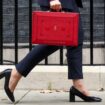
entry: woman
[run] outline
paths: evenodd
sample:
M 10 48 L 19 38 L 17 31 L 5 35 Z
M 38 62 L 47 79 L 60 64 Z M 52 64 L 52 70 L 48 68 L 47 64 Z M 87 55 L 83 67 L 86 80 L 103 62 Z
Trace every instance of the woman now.
M 22 77 L 22 76 L 26 77 L 30 72 L 35 65 L 36 65 L 42 60 L 46 57 L 48 56 L 60 48 L 60 46 L 41 45 L 40 45 L 38 45 L 30 52 L 29 53 L 26 57 L 15 66 L 16 68 L 12 70 L 13 69 L 7 69 L 0 73 L 0 78 L 1 80 L 4 76 L 5 78 L 5 83 L 4 88 L 7 95 L 12 102 L 15 102 L 15 99 L 13 94 L 16 87 L 19 81 Z M 79 29 L 79 45 L 76 47 L 65 47 L 67 48 L 67 52 L 68 68 L 68 79 L 72 79 L 73 83 L 73 85 L 70 89 L 70 100 L 71 102 L 75 102 L 75 96 L 79 96 L 81 98 L 85 101 L 90 102 L 101 102 L 101 98 L 95 97 L 90 96 L 90 94 L 88 90 L 85 87 L 83 83 L 82 63 L 82 53 L 83 37 L 83 33 L 81 25 L 81 21 L 80 20 Z M 66 12 L 79 12 L 78 6 L 82 7 L 81 0 L 39 0 L 39 4 L 43 12 L 44 11 L 52 10 L 54 11 L 58 11 L 62 10 Z

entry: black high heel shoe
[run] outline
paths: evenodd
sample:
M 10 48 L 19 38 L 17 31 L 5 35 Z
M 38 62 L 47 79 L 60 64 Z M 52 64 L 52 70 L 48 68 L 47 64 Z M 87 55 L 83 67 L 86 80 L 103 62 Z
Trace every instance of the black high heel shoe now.
M 11 73 L 11 69 L 8 69 L 4 70 L 4 71 L 0 73 L 0 78 L 1 80 L 4 76 L 5 78 L 5 80 L 4 89 L 7 95 L 12 102 L 15 102 L 15 98 L 14 97 L 13 92 L 10 91 L 9 86 L 9 82 Z
M 100 98 L 91 96 L 87 96 L 82 93 L 79 91 L 73 86 L 70 88 L 70 94 L 69 99 L 70 97 L 69 101 L 71 102 L 75 102 L 75 96 L 77 96 L 84 100 L 86 102 L 101 102 L 103 100 Z

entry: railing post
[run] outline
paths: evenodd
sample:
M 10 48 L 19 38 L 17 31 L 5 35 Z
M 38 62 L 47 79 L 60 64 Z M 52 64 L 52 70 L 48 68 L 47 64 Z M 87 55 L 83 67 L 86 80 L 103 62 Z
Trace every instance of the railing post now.
M 0 0 L 0 64 L 3 64 L 3 0 Z
M 94 32 L 93 27 L 93 0 L 90 0 L 90 64 L 93 65 L 93 32 L 94 34 L 93 30 Z
M 104 49 L 105 47 L 105 0 L 104 2 Z M 104 62 L 105 60 L 105 53 L 104 54 Z M 105 52 L 105 48 L 104 51 Z
M 15 0 L 15 14 L 14 12 L 15 17 L 14 15 L 15 21 L 15 31 L 14 29 L 15 33 L 15 64 L 19 63 L 18 62 L 18 0 Z
M 32 48 L 32 44 L 31 42 L 32 36 L 32 0 L 29 0 L 29 50 L 33 49 Z
M 61 47 L 60 50 L 60 65 L 63 65 L 63 47 Z

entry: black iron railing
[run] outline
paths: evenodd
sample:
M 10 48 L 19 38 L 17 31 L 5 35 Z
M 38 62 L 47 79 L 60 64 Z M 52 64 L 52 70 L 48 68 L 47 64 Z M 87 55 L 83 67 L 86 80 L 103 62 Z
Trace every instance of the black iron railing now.
M 93 0 L 90 0 L 90 56 L 91 60 L 90 58 L 90 64 L 93 65 Z
M 89 22 L 90 26 L 90 42 L 89 40 L 90 44 L 89 46 L 90 50 L 90 57 L 89 55 L 90 59 L 90 63 L 86 64 L 89 65 L 94 65 L 94 50 L 93 52 L 94 46 L 94 1 L 92 0 L 90 0 L 90 11 L 89 15 L 90 13 L 89 19 L 90 17 L 90 24 Z M 19 38 L 18 33 L 19 35 L 18 28 L 19 28 L 18 25 L 19 21 L 18 20 L 18 9 L 19 3 L 18 5 L 18 0 L 15 0 L 14 5 L 14 10 L 15 8 L 14 13 L 14 25 L 15 45 L 14 52 L 15 50 L 14 56 L 15 54 L 14 58 L 15 57 L 14 63 L 11 61 L 13 65 L 14 64 L 15 64 L 19 62 L 18 55 L 18 51 L 19 47 L 18 45 L 19 43 L 18 38 L 19 40 L 18 36 Z M 3 0 L 0 0 L 0 63 L 1 65 L 6 63 L 4 63 L 3 54 L 3 47 L 4 49 L 3 42 L 3 30 L 4 32 L 3 27 Z M 32 22 L 32 0 L 29 0 L 29 43 L 28 47 L 30 51 L 32 48 L 31 40 L 31 36 L 32 32 L 31 34 L 32 24 L 31 26 Z M 62 47 L 59 52 L 59 57 L 60 59 L 59 64 L 56 65 L 65 65 L 64 64 L 64 57 L 63 59 L 64 52 Z M 49 65 L 48 60 L 48 58 L 45 58 L 44 64 Z M 104 12 L 104 18 L 105 16 L 105 11 Z M 53 65 L 55 65 L 57 64 L 53 63 Z M 105 10 L 105 6 L 104 5 L 104 10 Z M 104 24 L 104 28 L 105 30 L 105 26 Z M 98 64 L 101 65 L 103 64 Z M 103 58 L 105 58 L 104 56 Z M 104 0 L 103 1 L 104 3 Z M 104 37 L 105 39 L 105 36 Z M 105 45 L 104 46 L 105 48 Z
M 0 64 L 3 64 L 3 0 L 0 0 Z

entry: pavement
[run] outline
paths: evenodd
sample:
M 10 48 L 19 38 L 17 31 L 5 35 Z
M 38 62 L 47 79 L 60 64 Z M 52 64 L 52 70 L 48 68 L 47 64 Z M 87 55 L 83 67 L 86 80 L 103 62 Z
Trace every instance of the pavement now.
M 23 89 L 25 90 L 15 90 L 15 93 L 14 93 L 16 101 L 14 104 L 12 103 L 11 102 L 6 95 L 4 91 L 5 90 L 0 90 L 0 105 L 90 105 L 88 104 L 93 105 L 105 105 L 105 91 L 90 91 L 92 95 L 97 96 L 102 98 L 104 100 L 101 102 L 85 102 L 78 97 L 76 97 L 76 102 L 69 102 L 69 92 L 60 90 L 50 90 L 52 91 L 48 90 L 27 90 Z
M 88 103 L 90 102 L 85 102 L 78 97 L 76 97 L 76 102 L 69 102 L 69 93 L 67 90 L 72 86 L 72 82 L 67 78 L 68 71 L 67 73 L 67 66 L 36 66 L 27 78 L 22 78 L 22 79 L 17 86 L 14 94 L 16 101 L 15 103 L 11 103 L 11 102 L 6 95 L 3 89 L 5 79 L 0 80 L 0 105 L 90 105 L 105 105 L 105 66 L 97 66 L 91 67 L 89 66 L 83 67 L 84 71 L 84 81 L 85 85 L 90 91 L 93 97 L 94 96 L 101 97 L 103 101 L 101 102 L 94 102 Z M 6 66 L 0 66 L 0 72 L 5 69 L 8 68 L 12 68 L 12 66 L 4 65 Z M 14 66 L 13 67 L 14 69 Z

